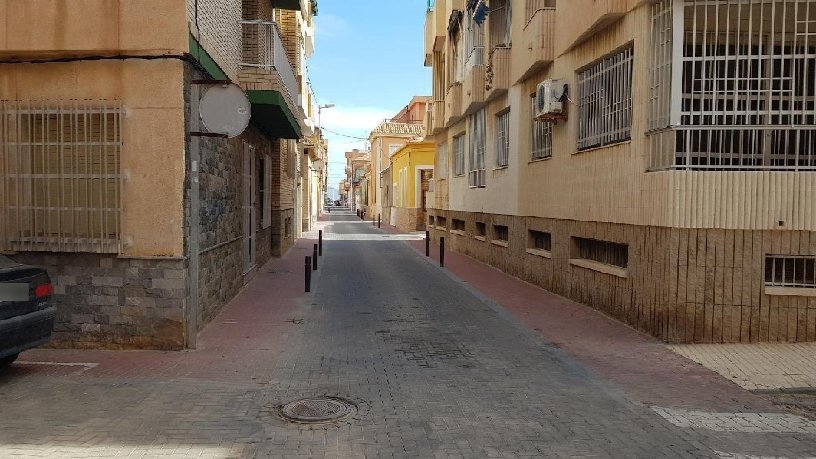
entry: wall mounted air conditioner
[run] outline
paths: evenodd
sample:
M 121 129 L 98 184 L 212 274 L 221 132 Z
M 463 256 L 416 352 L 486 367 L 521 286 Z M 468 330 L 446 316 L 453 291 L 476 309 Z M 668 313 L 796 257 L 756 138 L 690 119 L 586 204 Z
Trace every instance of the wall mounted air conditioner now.
M 566 120 L 567 114 L 566 112 L 568 96 L 568 85 L 562 80 L 546 80 L 538 84 L 535 99 L 535 110 L 534 117 L 540 121 L 547 121 L 556 122 L 559 120 Z

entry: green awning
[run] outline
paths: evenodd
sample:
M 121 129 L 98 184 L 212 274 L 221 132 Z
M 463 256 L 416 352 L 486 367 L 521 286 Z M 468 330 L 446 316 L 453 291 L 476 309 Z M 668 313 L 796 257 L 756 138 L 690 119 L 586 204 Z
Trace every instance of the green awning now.
M 246 93 L 251 104 L 252 118 L 252 123 L 268 136 L 273 138 L 298 139 L 302 137 L 302 134 L 300 126 L 288 107 L 283 97 L 278 91 L 270 90 L 250 90 Z
M 289 10 L 301 10 L 301 0 L 271 0 L 271 3 L 274 8 Z

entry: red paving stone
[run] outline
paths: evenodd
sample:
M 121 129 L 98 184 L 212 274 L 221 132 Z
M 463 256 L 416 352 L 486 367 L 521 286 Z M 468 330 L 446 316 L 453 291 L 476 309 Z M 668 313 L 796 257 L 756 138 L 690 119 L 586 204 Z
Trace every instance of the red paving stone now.
M 554 294 L 514 277 L 461 253 L 447 251 L 445 257 L 445 269 L 508 311 L 517 319 L 538 333 L 544 341 L 555 345 L 573 356 L 592 372 L 615 385 L 635 401 L 648 405 L 670 406 L 713 411 L 781 411 L 771 401 L 745 390 L 714 372 L 669 350 L 661 341 L 644 334 L 589 307 Z M 424 256 L 425 241 L 410 241 L 411 246 Z M 439 246 L 431 243 L 431 259 L 438 263 Z M 392 233 L 400 233 L 396 228 L 384 225 L 383 230 Z

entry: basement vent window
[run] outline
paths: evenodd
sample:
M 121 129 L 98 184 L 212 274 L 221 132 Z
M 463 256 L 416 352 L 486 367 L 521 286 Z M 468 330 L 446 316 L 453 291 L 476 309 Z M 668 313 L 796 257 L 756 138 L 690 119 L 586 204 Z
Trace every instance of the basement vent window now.
M 434 226 L 435 222 L 435 217 L 433 216 L 429 216 L 428 225 L 430 226 Z
M 487 231 L 487 227 L 485 223 L 483 222 L 476 222 L 475 227 L 475 233 L 474 237 L 478 239 L 485 240 L 486 238 Z
M 628 276 L 627 270 L 629 258 L 628 249 L 628 245 L 624 244 L 587 238 L 573 237 L 571 251 L 573 256 L 570 260 L 570 264 L 624 278 Z
M 465 221 L 458 219 L 453 219 L 452 222 L 452 230 L 464 233 L 465 231 Z
M 816 289 L 816 256 L 780 255 L 767 255 L 765 259 L 765 287 L 772 287 L 803 288 L 810 289 Z
M 502 225 L 493 225 L 493 236 L 494 234 L 493 240 L 501 242 L 509 242 L 509 230 L 508 226 Z
M 550 252 L 552 248 L 551 241 L 551 234 L 547 232 L 536 231 L 530 229 L 528 239 L 528 247 L 532 249 Z
M 123 110 L 119 102 L 75 100 L 56 102 L 0 101 L 0 186 L 4 190 L 0 198 L 0 249 L 27 251 L 119 253 L 121 230 L 121 176 L 122 128 Z
M 443 230 L 447 228 L 447 218 L 445 217 L 437 216 L 436 219 L 436 227 Z

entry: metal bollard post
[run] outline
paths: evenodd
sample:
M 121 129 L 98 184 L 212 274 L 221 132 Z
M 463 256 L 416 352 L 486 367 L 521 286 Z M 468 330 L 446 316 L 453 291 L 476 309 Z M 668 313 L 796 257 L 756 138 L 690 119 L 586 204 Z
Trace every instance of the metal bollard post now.
M 425 239 L 425 253 L 426 257 L 430 257 L 430 231 L 426 230 Z
M 376 219 L 373 218 L 373 215 L 372 217 L 372 226 L 376 226 Z
M 377 227 L 380 228 L 381 228 L 381 214 L 378 214 L 377 223 Z
M 305 293 L 309 293 L 311 289 L 311 284 L 312 264 L 311 257 L 307 256 L 305 258 Z
M 318 244 L 313 244 L 313 251 L 312 264 L 313 270 L 317 270 L 318 268 Z
M 444 267 L 445 246 L 445 238 L 441 236 L 440 241 L 440 267 Z
M 318 243 L 319 251 L 319 256 L 322 256 L 323 248 L 323 230 L 319 230 L 319 239 Z

